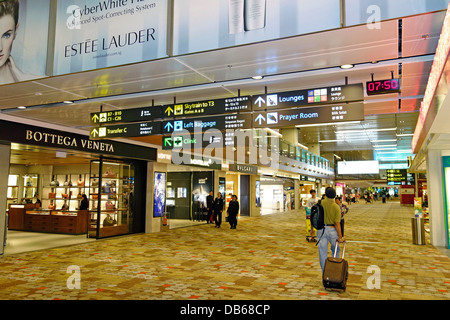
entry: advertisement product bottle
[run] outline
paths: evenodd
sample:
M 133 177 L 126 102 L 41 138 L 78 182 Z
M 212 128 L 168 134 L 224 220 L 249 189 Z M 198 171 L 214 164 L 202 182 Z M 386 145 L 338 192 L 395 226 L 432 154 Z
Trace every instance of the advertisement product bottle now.
M 239 33 L 244 32 L 244 0 L 228 0 L 229 2 L 229 34 L 235 34 Z
M 245 27 L 245 31 L 257 30 L 265 27 L 266 21 L 266 0 L 245 0 L 244 7 Z

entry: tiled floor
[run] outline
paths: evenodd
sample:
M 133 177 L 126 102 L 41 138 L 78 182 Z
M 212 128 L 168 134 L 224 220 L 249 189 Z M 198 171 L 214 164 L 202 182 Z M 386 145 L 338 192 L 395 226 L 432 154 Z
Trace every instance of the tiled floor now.
M 241 219 L 236 230 L 231 230 L 225 222 L 220 229 L 205 225 L 176 229 L 156 234 L 142 234 L 109 239 L 65 247 L 4 256 L 0 261 L 0 299 L 45 299 L 154 300 L 168 299 L 173 300 L 233 300 L 364 299 L 450 299 L 450 258 L 432 245 L 418 246 L 412 244 L 410 219 L 413 215 L 413 208 L 400 206 L 398 202 L 350 205 L 345 227 L 347 241 L 346 258 L 349 263 L 349 276 L 347 290 L 343 292 L 328 292 L 322 286 L 317 246 L 305 240 L 305 214 L 302 210 L 259 217 Z M 68 289 L 75 284 L 74 274 L 67 272 L 72 265 L 80 268 L 80 288 Z M 379 282 L 372 279 L 378 276 Z

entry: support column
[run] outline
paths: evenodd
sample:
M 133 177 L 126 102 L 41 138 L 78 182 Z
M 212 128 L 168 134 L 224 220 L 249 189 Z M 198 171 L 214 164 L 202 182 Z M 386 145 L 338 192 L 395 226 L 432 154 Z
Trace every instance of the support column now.
M 440 150 L 428 150 L 426 160 L 427 166 L 428 194 L 429 215 L 430 233 L 430 240 L 432 245 L 437 246 L 443 246 L 447 247 L 447 237 L 445 227 L 445 220 L 444 203 L 443 186 L 442 155 Z
M 2 242 L 0 248 L 0 254 L 3 255 L 4 253 L 4 246 L 6 243 L 6 235 L 7 229 L 6 220 L 7 200 L 8 178 L 10 166 L 10 154 L 11 148 L 10 144 L 0 144 L 0 179 L 3 183 L 0 184 L 0 241 Z

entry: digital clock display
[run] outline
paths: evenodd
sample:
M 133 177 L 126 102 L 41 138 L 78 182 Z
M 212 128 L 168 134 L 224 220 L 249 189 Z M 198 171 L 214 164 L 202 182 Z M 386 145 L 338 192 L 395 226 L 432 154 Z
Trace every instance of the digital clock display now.
M 366 90 L 368 95 L 384 94 L 400 92 L 400 79 L 389 79 L 387 80 L 383 80 L 367 82 L 366 85 Z

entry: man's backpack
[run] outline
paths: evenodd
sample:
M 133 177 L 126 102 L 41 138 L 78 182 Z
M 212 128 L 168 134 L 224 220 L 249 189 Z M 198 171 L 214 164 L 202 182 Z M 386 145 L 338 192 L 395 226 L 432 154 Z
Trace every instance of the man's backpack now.
M 319 203 L 316 203 L 311 209 L 311 213 L 310 220 L 312 225 L 316 230 L 320 230 L 324 228 L 325 227 L 324 218 L 324 210 L 323 206 Z

